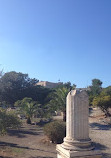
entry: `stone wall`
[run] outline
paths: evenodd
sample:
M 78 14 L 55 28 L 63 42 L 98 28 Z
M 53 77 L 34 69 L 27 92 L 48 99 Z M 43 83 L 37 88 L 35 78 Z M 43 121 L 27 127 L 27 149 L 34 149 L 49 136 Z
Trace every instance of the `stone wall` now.
M 56 88 L 58 86 L 64 84 L 61 82 L 55 83 L 46 81 L 43 81 L 39 82 L 35 85 L 45 86 L 43 87 L 50 88 Z

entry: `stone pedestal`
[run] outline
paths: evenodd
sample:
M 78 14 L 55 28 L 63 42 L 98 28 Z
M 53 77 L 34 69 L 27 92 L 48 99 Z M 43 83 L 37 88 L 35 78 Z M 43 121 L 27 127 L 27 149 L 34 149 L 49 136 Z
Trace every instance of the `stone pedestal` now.
M 61 145 L 57 145 L 57 157 L 60 158 L 99 158 L 101 157 L 101 155 L 99 151 L 94 150 L 94 148 L 91 143 L 91 139 L 89 137 L 89 123 L 88 119 L 89 113 L 88 96 L 86 92 L 87 91 L 80 91 L 74 90 L 70 92 L 69 92 L 67 97 L 66 116 L 66 138 L 65 136 L 64 141 Z
M 58 145 L 56 146 L 57 154 L 57 158 L 101 158 L 102 157 L 100 151 L 96 150 L 84 151 L 73 151 L 65 149 L 60 145 Z

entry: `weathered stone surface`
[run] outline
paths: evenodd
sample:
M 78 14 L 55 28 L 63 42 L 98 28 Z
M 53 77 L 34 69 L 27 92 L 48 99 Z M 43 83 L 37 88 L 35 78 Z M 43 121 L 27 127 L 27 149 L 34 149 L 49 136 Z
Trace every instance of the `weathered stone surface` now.
M 88 96 L 86 92 L 87 91 L 78 91 L 74 90 L 70 92 L 69 91 L 67 98 L 67 107 L 66 111 L 67 115 L 66 124 L 66 137 L 64 139 L 64 143 L 62 144 L 63 148 L 71 150 L 89 150 L 93 148 L 91 145 L 91 141 L 89 137 L 89 133 L 88 116 Z
M 61 145 L 57 145 L 57 149 L 56 147 L 57 153 L 57 157 L 60 158 L 96 158 L 100 158 L 101 156 L 100 152 L 96 150 L 93 150 L 94 148 L 91 143 L 91 139 L 89 137 L 89 123 L 88 119 L 89 115 L 89 111 L 88 96 L 86 91 L 80 91 L 74 90 L 70 92 L 69 92 L 67 97 L 66 116 L 67 116 L 66 121 L 66 138 L 65 136 L 64 141 Z
M 57 158 L 101 158 L 101 154 L 99 150 L 95 150 L 85 151 L 72 151 L 65 149 L 60 145 L 57 145 L 56 149 L 57 151 Z

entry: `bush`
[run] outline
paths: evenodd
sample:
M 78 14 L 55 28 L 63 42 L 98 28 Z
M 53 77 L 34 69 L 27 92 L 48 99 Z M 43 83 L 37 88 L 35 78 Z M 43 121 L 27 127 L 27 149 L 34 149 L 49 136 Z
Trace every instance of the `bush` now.
M 13 114 L 9 113 L 5 113 L 7 112 L 5 111 L 0 110 L 0 134 L 5 134 L 6 133 L 8 129 L 13 128 L 17 129 L 18 128 L 21 126 L 21 122 L 18 118 L 18 117 Z
M 48 137 L 51 142 L 52 140 L 52 143 L 62 143 L 63 141 L 64 136 L 65 138 L 66 132 L 66 126 L 64 122 L 56 121 L 49 123 L 48 124 L 44 126 L 44 132 L 47 137 Z
M 106 117 L 109 116 L 111 116 L 109 109 L 111 108 L 111 96 L 98 96 L 94 98 L 93 101 L 93 105 L 95 105 L 99 107 L 100 107 L 101 110 L 105 113 Z

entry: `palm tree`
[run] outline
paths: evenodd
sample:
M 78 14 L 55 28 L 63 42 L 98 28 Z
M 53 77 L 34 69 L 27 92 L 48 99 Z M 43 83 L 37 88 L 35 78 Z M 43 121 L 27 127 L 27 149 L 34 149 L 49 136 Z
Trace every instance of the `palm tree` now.
M 24 98 L 25 99 L 21 100 L 21 106 L 20 111 L 21 109 L 22 113 L 24 113 L 27 119 L 26 123 L 27 122 L 29 124 L 31 124 L 31 120 L 32 116 L 36 113 L 39 107 L 39 103 L 38 105 L 37 102 L 33 101 L 32 98 L 26 98 L 28 97 Z
M 53 94 L 52 99 L 50 102 L 51 107 L 50 105 L 50 107 L 54 108 L 54 111 L 56 109 L 57 110 L 61 110 L 63 113 L 63 121 L 66 121 L 66 99 L 67 95 L 71 89 L 66 87 L 62 87 L 57 89 L 56 90 Z

